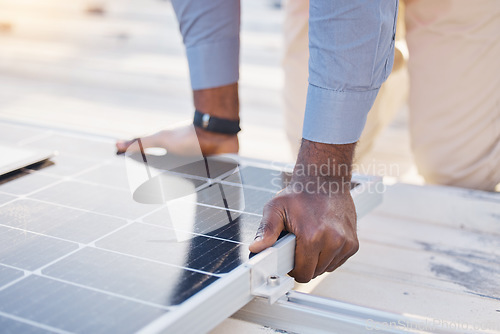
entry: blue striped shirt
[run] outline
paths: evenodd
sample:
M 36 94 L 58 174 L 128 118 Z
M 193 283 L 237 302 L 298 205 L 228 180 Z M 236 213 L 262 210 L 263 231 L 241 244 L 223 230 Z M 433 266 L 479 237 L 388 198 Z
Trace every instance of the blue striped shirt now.
M 359 138 L 366 122 L 366 117 L 375 99 L 380 87 L 392 70 L 393 61 L 398 0 L 310 0 L 309 23 L 309 83 L 303 131 L 303 138 L 317 142 L 333 144 L 355 143 Z M 171 0 L 177 16 L 186 49 L 190 72 L 191 83 L 193 90 L 217 87 L 237 82 L 239 78 L 239 56 L 240 2 L 236 0 Z

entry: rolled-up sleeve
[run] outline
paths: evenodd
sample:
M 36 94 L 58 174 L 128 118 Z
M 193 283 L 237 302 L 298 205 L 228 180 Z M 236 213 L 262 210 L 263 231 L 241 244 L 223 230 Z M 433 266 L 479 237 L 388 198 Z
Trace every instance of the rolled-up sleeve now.
M 186 50 L 190 73 L 191 84 L 193 90 L 204 89 L 222 86 L 237 82 L 239 78 L 239 53 L 240 41 L 239 37 L 240 25 L 240 0 L 172 0 L 172 4 L 178 20 Z
M 393 65 L 395 30 L 398 4 L 398 0 L 310 0 L 309 37 L 309 83 L 303 133 L 303 138 L 317 142 L 333 144 L 344 144 L 356 142 L 359 138 L 366 122 L 366 117 L 373 104 L 379 89 L 390 73 Z

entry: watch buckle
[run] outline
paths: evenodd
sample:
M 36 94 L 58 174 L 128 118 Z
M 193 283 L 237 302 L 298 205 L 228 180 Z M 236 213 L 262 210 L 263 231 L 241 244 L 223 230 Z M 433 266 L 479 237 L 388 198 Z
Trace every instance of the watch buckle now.
M 210 119 L 210 115 L 206 114 L 204 114 L 202 118 L 202 128 L 206 129 L 208 127 Z

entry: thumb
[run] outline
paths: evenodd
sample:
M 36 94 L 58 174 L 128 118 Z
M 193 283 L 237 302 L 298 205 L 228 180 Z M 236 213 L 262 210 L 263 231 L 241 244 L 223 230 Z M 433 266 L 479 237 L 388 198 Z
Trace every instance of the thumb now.
M 258 253 L 273 245 L 277 240 L 284 228 L 284 215 L 283 211 L 277 206 L 273 203 L 274 199 L 265 206 L 262 219 L 259 227 L 257 231 L 256 236 L 253 242 L 249 247 L 250 252 L 254 253 Z

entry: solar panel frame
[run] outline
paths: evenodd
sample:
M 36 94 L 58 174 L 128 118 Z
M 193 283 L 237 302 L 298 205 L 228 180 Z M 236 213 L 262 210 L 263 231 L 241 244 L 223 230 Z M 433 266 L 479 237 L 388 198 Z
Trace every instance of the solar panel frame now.
M 12 172 L 21 168 L 41 162 L 50 158 L 54 156 L 55 152 L 51 151 L 35 150 L 30 150 L 17 147 L 11 147 L 4 145 L 0 144 L 0 156 L 4 157 L 8 161 L 0 161 L 0 175 L 4 175 Z

